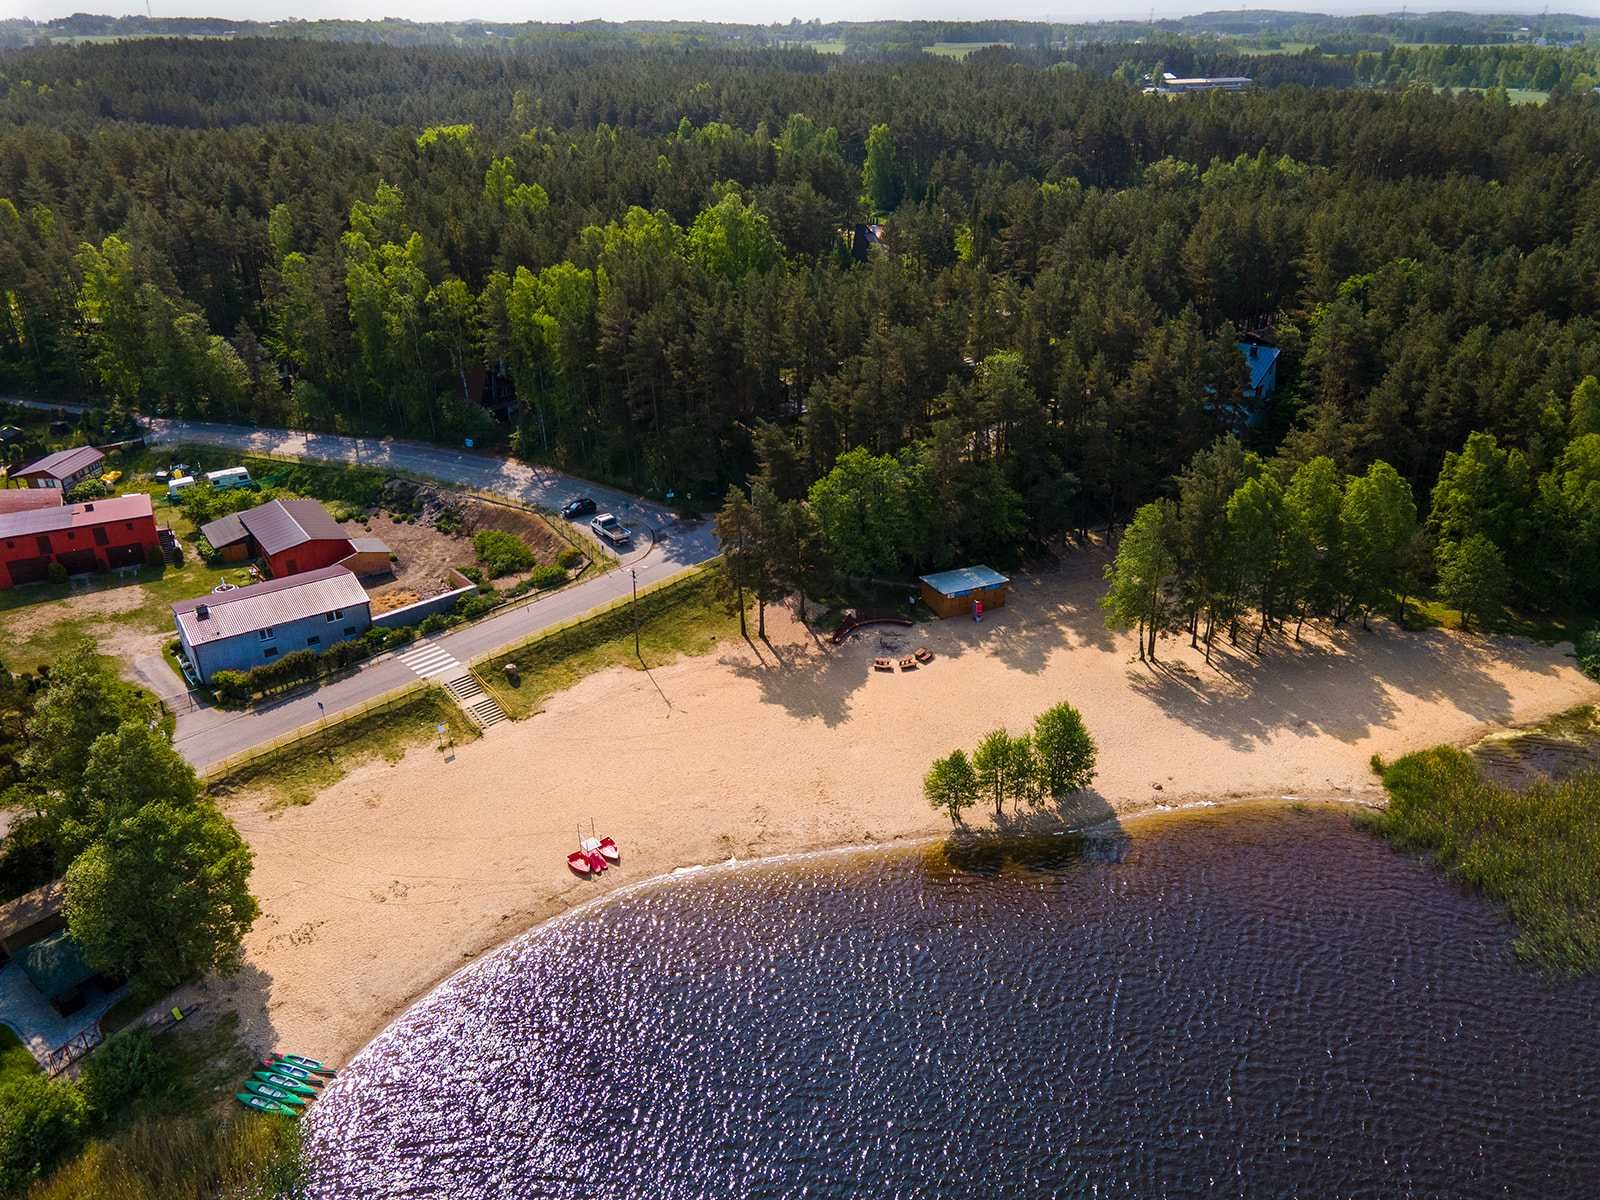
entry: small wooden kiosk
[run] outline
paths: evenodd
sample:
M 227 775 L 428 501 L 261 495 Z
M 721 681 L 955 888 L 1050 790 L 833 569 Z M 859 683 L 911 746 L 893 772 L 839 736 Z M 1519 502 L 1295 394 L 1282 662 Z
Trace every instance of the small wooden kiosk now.
M 981 602 L 985 611 L 1004 607 L 1010 579 L 986 566 L 978 565 L 919 577 L 922 602 L 941 617 L 972 616 L 975 602 Z

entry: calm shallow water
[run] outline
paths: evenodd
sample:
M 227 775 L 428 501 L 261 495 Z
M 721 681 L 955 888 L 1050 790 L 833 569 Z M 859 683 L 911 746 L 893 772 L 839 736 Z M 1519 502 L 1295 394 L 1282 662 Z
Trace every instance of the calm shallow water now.
M 1244 808 L 1135 823 L 1131 834 L 1054 839 L 1021 862 L 984 856 L 952 864 L 934 850 L 852 854 L 683 877 L 577 913 L 489 956 L 420 1003 L 355 1061 L 307 1118 L 316 1197 L 674 1197 L 1431 1196 L 1594 1197 L 1600 1175 L 1600 981 L 1551 980 L 1514 964 L 1504 918 L 1354 826 L 1345 812 Z

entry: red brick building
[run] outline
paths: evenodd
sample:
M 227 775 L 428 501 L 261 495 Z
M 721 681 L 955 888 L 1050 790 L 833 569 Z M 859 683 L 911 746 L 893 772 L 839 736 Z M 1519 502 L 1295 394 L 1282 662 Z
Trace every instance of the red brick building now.
M 150 496 L 141 492 L 124 496 L 51 508 L 0 514 L 0 589 L 47 579 L 50 563 L 59 563 L 70 575 L 144 563 L 152 552 L 159 552 L 159 542 Z

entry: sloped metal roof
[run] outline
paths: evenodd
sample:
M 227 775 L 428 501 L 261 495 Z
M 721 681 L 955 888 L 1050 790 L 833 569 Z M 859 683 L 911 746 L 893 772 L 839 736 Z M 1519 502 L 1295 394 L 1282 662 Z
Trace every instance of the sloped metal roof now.
M 48 508 L 61 508 L 64 502 L 62 490 L 57 488 L 0 488 L 0 514 L 4 514 Z
M 144 493 L 129 493 L 123 496 L 51 508 L 41 508 L 28 511 L 0 514 L 0 536 L 5 538 L 47 533 L 69 529 L 88 528 L 107 523 L 154 517 L 150 496 Z
M 349 609 L 370 603 L 355 575 L 338 564 L 329 567 L 173 603 L 174 619 L 191 645 L 205 645 L 339 609 Z
M 13 477 L 36 474 L 45 474 L 57 478 L 63 478 L 103 460 L 104 456 L 100 451 L 89 445 L 55 452 L 28 464 L 13 469 L 10 473 Z
M 71 939 L 66 930 L 61 930 L 23 949 L 17 956 L 30 981 L 46 999 L 53 1001 L 94 975 L 95 971 L 85 961 L 77 944 Z
M 199 530 L 213 548 L 219 548 L 243 540 L 248 536 L 248 532 L 238 513 L 232 513 L 202 525 Z
M 260 545 L 262 553 L 268 556 L 313 540 L 345 540 L 346 536 L 332 516 L 315 500 L 275 500 L 238 514 L 244 526 Z

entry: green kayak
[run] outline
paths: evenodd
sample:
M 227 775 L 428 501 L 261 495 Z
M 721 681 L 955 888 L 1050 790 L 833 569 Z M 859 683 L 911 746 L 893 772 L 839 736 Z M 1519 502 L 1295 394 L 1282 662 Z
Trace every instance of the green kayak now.
M 264 1061 L 264 1065 L 284 1064 L 306 1070 L 315 1074 L 331 1077 L 337 1074 L 336 1069 L 317 1060 L 302 1055 L 272 1053 Z
M 253 1080 L 269 1085 L 308 1099 L 314 1099 L 319 1094 L 316 1088 L 297 1080 L 265 1070 L 256 1070 L 252 1076 Z
M 305 1099 L 283 1089 L 251 1078 L 242 1085 L 246 1091 L 287 1106 L 304 1107 L 306 1103 Z
M 296 1118 L 301 1114 L 299 1110 L 248 1092 L 237 1092 L 234 1097 L 245 1107 L 260 1113 Z

